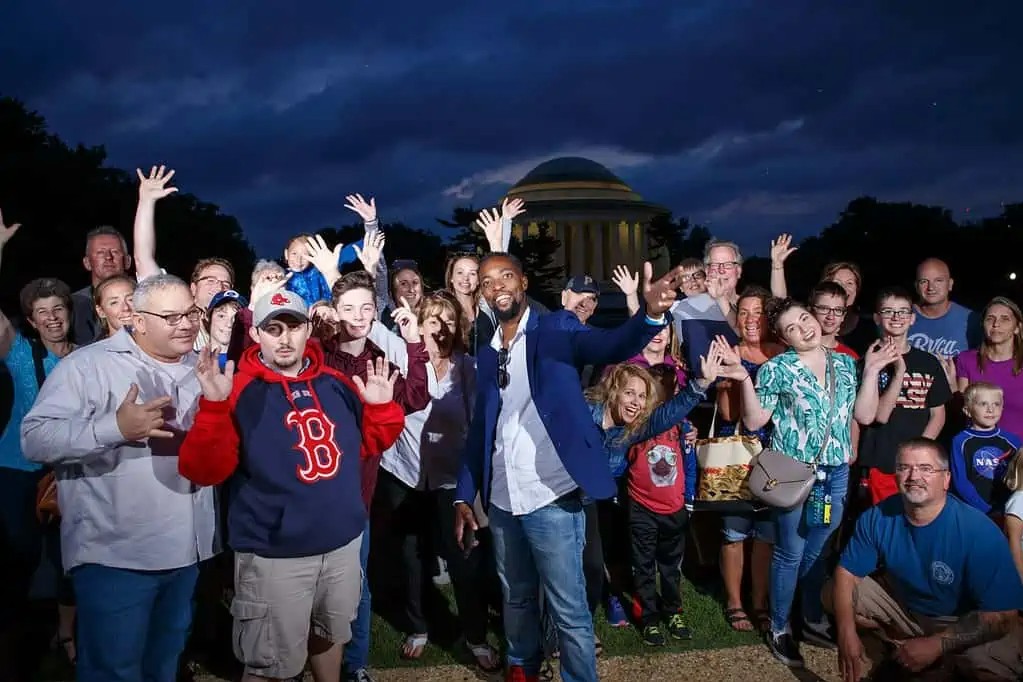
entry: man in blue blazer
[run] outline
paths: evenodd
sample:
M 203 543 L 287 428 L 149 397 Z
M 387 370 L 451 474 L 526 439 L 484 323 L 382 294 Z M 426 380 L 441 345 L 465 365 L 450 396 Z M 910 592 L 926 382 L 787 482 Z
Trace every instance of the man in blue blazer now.
M 568 682 L 597 682 L 592 620 L 587 605 L 582 559 L 586 528 L 581 496 L 604 499 L 617 494 L 601 439 L 579 386 L 578 368 L 587 364 L 610 364 L 623 361 L 641 351 L 669 321 L 668 314 L 681 273 L 677 268 L 653 283 L 651 266 L 645 263 L 643 291 L 647 309 L 615 329 L 585 329 L 572 312 L 564 310 L 539 317 L 526 306 L 527 279 L 518 260 L 508 254 L 492 253 L 483 260 L 479 268 L 481 293 L 498 318 L 499 327 L 488 345 L 482 344 L 477 359 L 477 396 L 456 497 L 455 532 L 458 543 L 469 550 L 476 541 L 465 536 L 478 529 L 471 505 L 478 492 L 489 517 L 504 598 L 504 619 L 508 648 L 508 682 L 536 681 L 542 660 L 538 598 L 542 586 L 558 629 L 562 679 Z

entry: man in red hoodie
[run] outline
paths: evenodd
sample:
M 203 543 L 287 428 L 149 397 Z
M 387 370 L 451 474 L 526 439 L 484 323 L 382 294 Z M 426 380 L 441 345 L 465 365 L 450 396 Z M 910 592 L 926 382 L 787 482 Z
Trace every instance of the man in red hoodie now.
M 326 366 L 319 344 L 307 343 L 311 330 L 305 302 L 294 292 L 275 291 L 255 303 L 251 335 L 257 343 L 242 354 L 236 376 L 231 362 L 222 373 L 208 350 L 202 352 L 196 371 L 203 393 L 195 421 L 179 451 L 180 474 L 200 485 L 216 485 L 229 480 L 228 541 L 235 553 L 235 597 L 233 602 L 235 655 L 245 664 L 244 682 L 291 678 L 302 672 L 308 656 L 316 682 L 335 682 L 340 678 L 342 647 L 351 637 L 350 625 L 358 605 L 362 577 L 359 556 L 367 512 L 361 496 L 360 460 L 377 456 L 397 439 L 405 421 L 402 410 L 392 399 L 396 378 L 381 360 L 367 370 L 366 379 L 349 378 Z

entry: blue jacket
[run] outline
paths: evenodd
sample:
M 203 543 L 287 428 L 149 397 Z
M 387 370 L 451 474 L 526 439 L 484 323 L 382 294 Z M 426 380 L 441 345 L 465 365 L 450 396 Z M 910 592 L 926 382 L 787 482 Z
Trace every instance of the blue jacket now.
M 305 270 L 299 271 L 289 270 L 291 276 L 285 288 L 301 296 L 309 307 L 320 301 L 330 301 L 332 297 L 331 289 L 320 271 L 310 263 Z M 338 265 L 339 270 L 346 264 L 358 260 L 354 247 L 363 248 L 364 239 L 359 241 L 345 246 L 339 254 Z
M 531 394 L 541 419 L 567 472 L 588 496 L 598 499 L 612 498 L 616 493 L 616 486 L 609 469 L 601 435 L 593 420 L 579 385 L 579 368 L 588 364 L 609 364 L 624 361 L 641 350 L 665 325 L 650 323 L 642 311 L 619 327 L 612 329 L 586 328 L 571 312 L 562 310 L 542 316 L 530 314 L 525 334 L 527 365 Z M 477 394 L 474 414 L 468 434 L 456 499 L 472 502 L 478 491 L 485 506 L 489 504 L 495 434 L 500 404 L 500 393 L 497 383 L 497 353 L 489 344 L 481 345 L 477 359 Z
M 617 479 L 626 473 L 628 466 L 627 454 L 630 447 L 662 433 L 681 423 L 683 435 L 692 428 L 690 424 L 684 421 L 687 416 L 704 398 L 705 394 L 697 389 L 693 382 L 689 382 L 670 400 L 659 405 L 651 414 L 645 425 L 634 433 L 626 436 L 625 426 L 613 426 L 606 430 L 601 427 L 603 420 L 605 407 L 604 403 L 590 403 L 589 407 L 593 421 L 602 435 L 603 443 L 612 476 Z

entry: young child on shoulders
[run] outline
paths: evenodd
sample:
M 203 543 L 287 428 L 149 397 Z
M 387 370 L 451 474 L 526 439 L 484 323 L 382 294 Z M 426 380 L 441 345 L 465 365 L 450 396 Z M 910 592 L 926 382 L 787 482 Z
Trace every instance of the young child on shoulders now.
M 1018 450 L 1008 466 L 1004 482 L 1010 493 L 1008 500 L 1005 506 L 1004 529 L 1009 542 L 1014 562 L 1021 579 L 1023 579 L 1023 457 Z
M 1000 429 L 998 425 L 1003 412 L 1003 390 L 992 383 L 976 382 L 969 385 L 964 392 L 964 411 L 969 419 L 968 427 L 953 438 L 950 459 L 952 491 L 962 500 L 987 514 L 997 516 L 1003 512 L 1009 493 L 1004 480 L 1010 461 L 1022 444 L 1019 436 Z
M 664 645 L 665 638 L 660 629 L 661 620 L 666 621 L 668 635 L 677 640 L 691 639 L 691 634 L 682 616 L 681 571 L 689 513 L 696 491 L 697 461 L 694 448 L 685 439 L 685 433 L 690 427 L 687 423 L 679 422 L 668 429 L 631 447 L 628 453 L 628 469 L 629 521 L 633 568 L 634 592 L 634 609 L 637 613 L 644 643 L 653 646 Z M 667 365 L 658 365 L 649 370 L 660 387 L 660 402 L 666 402 L 679 392 L 676 371 Z M 660 595 L 657 589 L 659 573 Z
M 331 290 L 323 274 L 309 261 L 307 241 L 314 236 L 308 233 L 301 233 L 289 239 L 284 250 L 284 259 L 287 265 L 289 276 L 286 288 L 302 297 L 308 307 L 320 301 L 331 299 Z

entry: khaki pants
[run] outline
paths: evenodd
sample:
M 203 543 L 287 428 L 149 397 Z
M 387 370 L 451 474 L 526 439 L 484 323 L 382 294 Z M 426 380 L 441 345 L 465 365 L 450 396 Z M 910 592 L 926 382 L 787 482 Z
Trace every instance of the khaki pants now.
M 957 618 L 931 618 L 913 615 L 904 608 L 885 587 L 883 576 L 877 580 L 868 577 L 859 582 L 856 616 L 876 623 L 882 628 L 871 633 L 887 642 L 891 642 L 937 634 L 956 622 Z M 950 676 L 956 671 L 972 680 L 1023 680 L 1023 649 L 1021 645 L 1021 629 L 1018 623 L 1016 628 L 1003 638 L 990 643 L 974 647 L 952 657 L 943 666 Z M 936 679 L 932 673 L 941 671 L 928 671 L 927 680 Z M 828 584 L 824 590 L 830 591 L 832 584 Z M 873 647 L 865 647 L 869 653 Z

